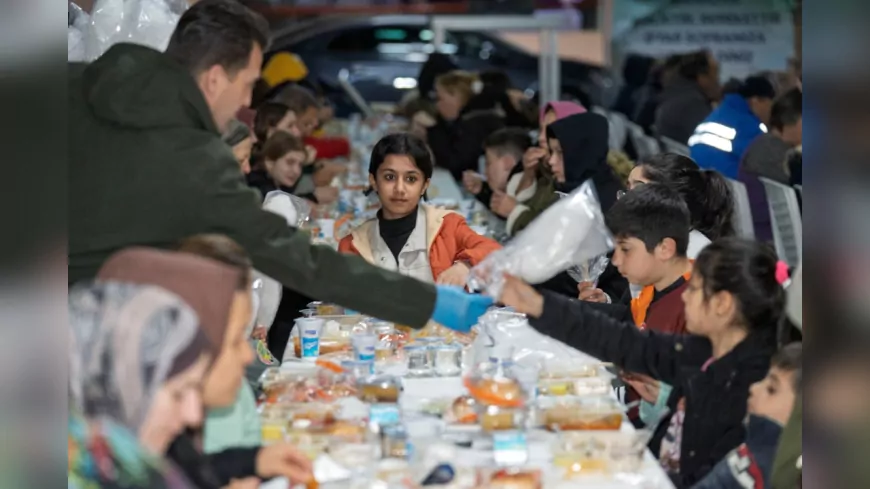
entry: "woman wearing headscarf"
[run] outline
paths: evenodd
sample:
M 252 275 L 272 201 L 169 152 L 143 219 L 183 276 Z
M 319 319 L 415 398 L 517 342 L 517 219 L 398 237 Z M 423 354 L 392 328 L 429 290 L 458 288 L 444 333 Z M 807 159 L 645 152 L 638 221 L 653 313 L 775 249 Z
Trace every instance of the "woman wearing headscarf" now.
M 540 112 L 539 144 L 528 149 L 522 159 L 522 172 L 511 175 L 505 193 L 494 192 L 496 212 L 507 219 L 506 230 L 511 237 L 523 229 L 540 213 L 530 208 L 529 203 L 542 202 L 554 194 L 552 186 L 552 175 L 547 164 L 549 154 L 546 135 L 548 126 L 557 121 L 573 115 L 586 113 L 586 109 L 582 105 L 565 101 L 549 102 Z
M 251 292 L 251 273 L 249 269 L 234 267 L 187 253 L 179 253 L 143 248 L 131 248 L 117 253 L 104 264 L 96 277 L 100 280 L 112 280 L 160 286 L 177 294 L 195 309 L 201 318 L 202 328 L 209 334 L 213 344 L 218 345 L 219 352 L 207 373 L 203 386 L 203 403 L 207 409 L 225 408 L 234 404 L 244 379 L 245 367 L 255 359 L 245 331 L 253 315 Z M 200 487 L 221 487 L 233 481 L 254 477 L 263 479 L 280 476 L 285 476 L 296 482 L 305 482 L 310 476 L 310 462 L 289 444 L 276 444 L 265 447 L 258 446 L 238 447 L 203 456 L 196 447 L 190 434 L 183 434 L 174 441 L 169 456 L 184 470 L 186 475 Z
M 68 424 L 68 479 L 70 488 L 188 487 L 186 480 L 175 472 L 163 458 L 172 440 L 188 426 L 195 426 L 202 421 L 202 403 L 200 386 L 213 350 L 199 323 L 196 313 L 176 295 L 158 287 L 111 282 L 75 287 L 70 291 L 68 306 L 71 332 L 70 345 L 70 414 Z

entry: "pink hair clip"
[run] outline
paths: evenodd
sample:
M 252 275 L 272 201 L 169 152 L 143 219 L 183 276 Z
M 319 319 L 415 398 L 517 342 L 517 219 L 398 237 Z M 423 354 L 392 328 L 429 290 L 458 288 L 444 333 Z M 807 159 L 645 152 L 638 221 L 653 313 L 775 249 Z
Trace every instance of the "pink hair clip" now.
M 775 272 L 775 278 L 780 285 L 786 284 L 784 283 L 789 280 L 789 267 L 785 262 L 781 260 L 777 262 Z

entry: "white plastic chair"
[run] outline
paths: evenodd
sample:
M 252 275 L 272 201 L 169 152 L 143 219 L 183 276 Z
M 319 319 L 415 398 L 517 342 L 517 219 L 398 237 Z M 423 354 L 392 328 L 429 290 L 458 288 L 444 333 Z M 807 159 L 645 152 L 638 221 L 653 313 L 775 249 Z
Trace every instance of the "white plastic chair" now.
M 630 137 L 633 143 L 639 159 L 649 158 L 660 153 L 661 149 L 657 140 L 645 134 L 644 130 L 638 125 L 625 119 L 629 137 Z
M 608 144 L 610 149 L 623 150 L 627 138 L 626 119 L 623 115 L 615 112 L 610 112 L 603 108 L 598 106 L 592 106 L 591 111 L 607 118 L 609 129 L 609 137 Z
M 742 182 L 732 179 L 726 178 L 734 200 L 735 225 L 738 236 L 747 239 L 755 239 L 753 219 L 751 209 L 747 188 Z
M 689 157 L 690 153 L 689 147 L 674 140 L 666 137 L 661 137 L 660 139 L 665 151 L 678 154 Z
M 760 179 L 764 186 L 770 212 L 775 248 L 780 258 L 793 267 L 798 265 L 802 256 L 802 219 L 796 190 L 791 187 L 760 176 Z

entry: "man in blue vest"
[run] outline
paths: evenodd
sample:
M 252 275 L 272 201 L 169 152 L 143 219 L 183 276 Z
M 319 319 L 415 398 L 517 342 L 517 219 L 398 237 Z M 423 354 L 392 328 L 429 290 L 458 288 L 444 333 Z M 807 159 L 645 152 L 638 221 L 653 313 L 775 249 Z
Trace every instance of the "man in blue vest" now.
M 753 76 L 746 79 L 736 91 L 726 95 L 717 109 L 712 112 L 695 130 L 688 142 L 692 157 L 701 168 L 717 170 L 730 179 L 737 179 L 739 165 L 743 154 L 749 145 L 757 136 L 766 133 L 775 91 L 770 81 L 761 76 Z

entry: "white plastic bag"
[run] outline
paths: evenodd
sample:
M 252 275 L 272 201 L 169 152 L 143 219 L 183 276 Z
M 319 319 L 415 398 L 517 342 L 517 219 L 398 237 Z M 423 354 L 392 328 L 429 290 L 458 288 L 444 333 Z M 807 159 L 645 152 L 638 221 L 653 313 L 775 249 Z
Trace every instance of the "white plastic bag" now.
M 92 10 L 90 26 L 85 36 L 86 46 L 86 59 L 93 60 L 99 57 L 114 44 L 120 42 L 129 42 L 148 46 L 160 51 L 164 51 L 179 19 L 188 6 L 188 0 L 97 0 Z
M 612 237 L 605 224 L 596 193 L 591 182 L 587 181 L 566 197 L 562 198 L 546 210 L 504 248 L 492 253 L 471 270 L 468 283 L 470 291 L 483 291 L 492 297 L 500 297 L 505 274 L 516 276 L 531 284 L 539 284 L 568 269 L 609 251 L 613 246 Z
M 77 5 L 68 1 L 68 62 L 79 62 L 85 60 L 85 33 L 90 22 L 90 16 Z
M 309 221 L 312 208 L 310 204 L 305 199 L 280 190 L 275 190 L 266 194 L 263 205 L 264 209 L 284 217 L 290 227 L 300 228 Z

